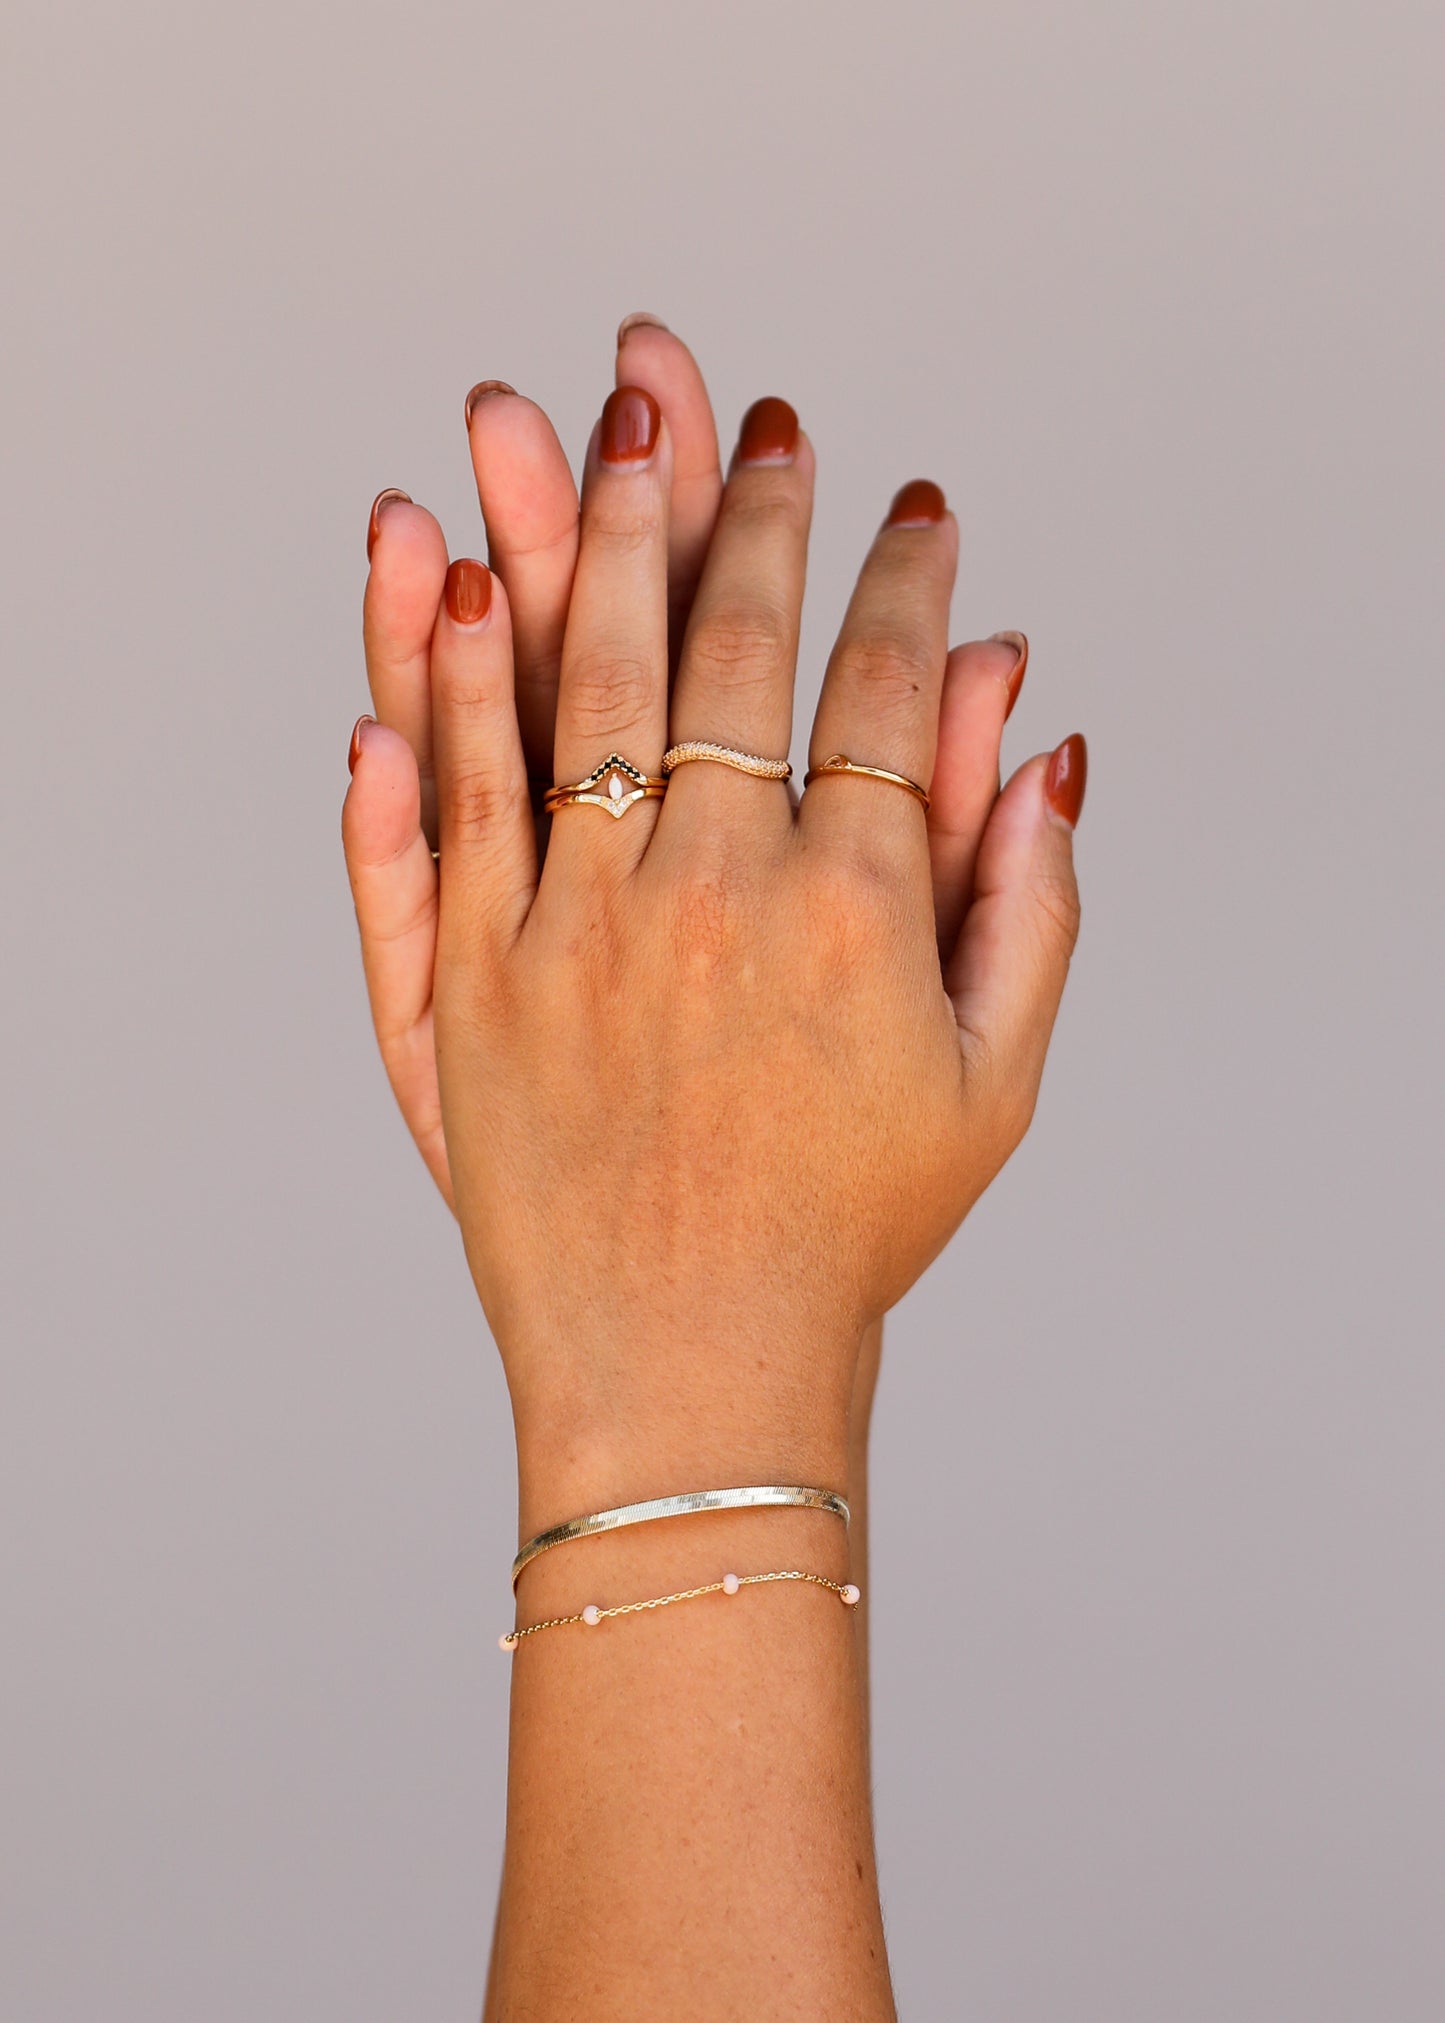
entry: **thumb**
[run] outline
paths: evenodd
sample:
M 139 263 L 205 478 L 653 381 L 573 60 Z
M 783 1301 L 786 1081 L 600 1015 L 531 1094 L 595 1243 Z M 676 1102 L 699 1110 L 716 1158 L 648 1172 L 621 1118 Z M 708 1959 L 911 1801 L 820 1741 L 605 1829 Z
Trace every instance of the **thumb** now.
M 1073 734 L 1051 754 L 1034 757 L 1015 773 L 994 803 L 979 846 L 973 898 L 946 973 L 946 987 L 954 1007 L 966 1064 L 1010 1114 L 1015 1143 L 1029 1124 L 1079 925 L 1079 900 L 1073 860 L 1073 836 L 1083 803 L 1088 754 L 1083 735 Z

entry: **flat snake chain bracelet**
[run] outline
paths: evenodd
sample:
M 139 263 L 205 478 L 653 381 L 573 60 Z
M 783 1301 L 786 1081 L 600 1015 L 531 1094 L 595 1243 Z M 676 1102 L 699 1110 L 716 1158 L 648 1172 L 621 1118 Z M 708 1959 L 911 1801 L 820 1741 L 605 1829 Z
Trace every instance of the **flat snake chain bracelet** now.
M 646 1522 L 705 1511 L 765 1507 L 796 1507 L 822 1509 L 840 1517 L 847 1527 L 850 1519 L 849 1505 L 841 1495 L 819 1488 L 789 1485 L 758 1485 L 685 1493 L 651 1499 L 580 1517 L 543 1531 L 522 1546 L 511 1565 L 511 1583 L 515 1592 L 520 1574 L 533 1559 L 556 1546 L 581 1538 Z
M 862 1596 L 857 1584 L 836 1582 L 823 1575 L 799 1570 L 785 1570 L 742 1576 L 727 1572 L 720 1580 L 662 1596 L 603 1609 L 591 1603 L 575 1614 L 547 1619 L 501 1635 L 498 1640 L 501 1649 L 511 1654 L 525 1638 L 550 1629 L 578 1625 L 595 1627 L 606 1620 L 654 1610 L 716 1593 L 734 1596 L 744 1587 L 782 1582 L 798 1582 L 814 1585 L 834 1593 L 845 1607 L 856 1607 Z

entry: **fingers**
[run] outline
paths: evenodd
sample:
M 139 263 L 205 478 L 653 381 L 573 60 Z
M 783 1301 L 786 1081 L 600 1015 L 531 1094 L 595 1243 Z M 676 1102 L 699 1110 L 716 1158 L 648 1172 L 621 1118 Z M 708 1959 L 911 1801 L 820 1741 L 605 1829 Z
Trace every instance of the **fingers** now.
M 518 716 L 530 772 L 535 779 L 549 779 L 554 747 L 556 699 L 564 633 L 578 542 L 578 499 L 568 461 L 551 423 L 541 408 L 501 380 L 473 386 L 465 402 L 469 442 L 492 568 L 506 584 L 512 614 Z M 651 393 L 666 416 L 674 447 L 673 505 L 669 544 L 669 594 L 674 660 L 709 540 L 722 487 L 715 425 L 702 377 L 686 345 L 651 318 L 627 319 L 618 335 L 618 385 L 634 384 Z
M 437 937 L 437 872 L 420 823 L 420 783 L 414 751 L 399 732 L 364 716 L 353 733 L 350 761 L 353 776 L 343 809 L 343 842 L 361 939 L 362 955 L 375 1031 L 386 1071 L 405 1122 L 449 1205 L 453 1200 L 439 1101 L 433 1036 L 432 989 Z
M 999 787 L 999 750 L 1003 727 L 1020 689 L 1027 666 L 1028 642 L 1022 633 L 1008 633 L 955 648 L 948 657 L 944 677 L 927 825 L 939 949 L 943 961 L 951 953 L 972 892 L 973 869 L 978 846 Z
M 469 948 L 510 946 L 524 919 L 536 885 L 536 844 L 525 763 L 514 705 L 510 616 L 505 589 L 482 563 L 466 558 L 450 565 L 436 621 L 431 655 L 439 818 L 443 928 L 459 930 Z
M 486 529 L 491 567 L 506 586 L 514 643 L 516 710 L 529 770 L 538 780 L 550 780 L 557 692 L 566 617 L 578 546 L 578 497 L 570 466 L 550 420 L 539 406 L 500 381 L 485 381 L 470 390 L 465 408 L 472 462 Z
M 1073 837 L 1083 801 L 1088 758 L 1084 739 L 1075 733 L 1050 755 L 1032 759 L 1015 774 L 995 803 L 977 852 L 973 900 L 944 980 L 954 1007 L 967 1065 L 988 1089 L 994 1108 L 1008 1120 L 1009 1149 L 1022 1135 L 1032 1113 L 1049 1039 L 1078 933 L 1079 903 L 1073 860 Z
M 747 413 L 692 612 L 672 698 L 671 742 L 698 740 L 732 746 L 762 757 L 786 759 L 791 739 L 792 705 L 813 493 L 814 456 L 791 407 L 779 399 L 756 402 Z M 705 803 L 715 812 L 734 807 L 753 819 L 764 805 L 792 826 L 788 794 L 714 764 L 691 764 L 674 773 L 669 791 L 674 813 Z
M 938 730 L 939 701 L 947 655 L 948 607 L 957 564 L 957 527 L 937 486 L 918 480 L 900 490 L 866 560 L 826 673 L 810 745 L 810 767 L 819 767 L 832 754 L 843 754 L 858 764 L 888 770 L 927 787 L 932 774 Z M 878 843 L 890 836 L 922 844 L 925 833 L 918 802 L 894 786 L 840 773 L 818 777 L 805 793 L 801 818 L 804 829 Z
M 363 634 L 368 681 L 376 718 L 405 737 L 417 759 L 421 780 L 423 829 L 435 838 L 430 679 L 430 641 L 447 565 L 446 542 L 434 516 L 394 488 L 382 492 L 372 506 L 366 543 L 370 568 L 363 606 Z
M 635 385 L 651 393 L 665 415 L 674 450 L 669 532 L 669 633 L 672 664 L 676 667 L 692 602 L 707 553 L 723 489 L 716 425 L 702 376 L 688 348 L 656 318 L 643 314 L 627 317 L 618 331 L 616 385 Z
M 560 784 L 580 781 L 616 752 L 647 775 L 657 776 L 666 742 L 668 655 L 666 601 L 668 501 L 671 479 L 671 443 L 656 400 L 643 389 L 623 387 L 609 395 L 589 451 L 583 495 L 581 539 L 567 626 L 559 690 L 554 778 Z M 635 865 L 654 827 L 656 802 L 630 802 L 614 824 L 601 808 L 574 803 L 555 814 L 548 844 L 548 872 L 559 858 L 567 864 Z M 599 823 L 615 832 L 599 837 Z

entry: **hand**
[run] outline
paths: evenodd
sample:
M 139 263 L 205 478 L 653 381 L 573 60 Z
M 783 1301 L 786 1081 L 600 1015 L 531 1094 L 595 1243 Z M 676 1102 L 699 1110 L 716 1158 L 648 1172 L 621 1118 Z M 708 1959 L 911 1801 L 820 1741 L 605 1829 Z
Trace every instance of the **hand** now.
M 709 765 L 683 768 L 662 806 L 642 802 L 617 823 L 586 807 L 559 815 L 540 877 L 512 679 L 512 621 L 504 588 L 438 615 L 431 663 L 443 872 L 436 970 L 436 1029 L 452 1180 L 474 1275 L 509 1370 L 526 1468 L 530 1427 L 575 1456 L 577 1479 L 615 1480 L 653 1433 L 699 1457 L 706 1445 L 739 1461 L 757 1439 L 834 1464 L 859 1335 L 936 1253 L 1026 1127 L 1076 927 L 1071 840 L 1082 788 L 1082 741 L 1029 763 L 994 802 L 998 736 L 1010 697 L 987 650 L 955 657 L 945 720 L 966 718 L 969 735 L 948 753 L 977 812 L 928 829 L 917 801 L 882 782 L 825 776 L 796 815 L 786 790 Z M 743 444 L 702 574 L 668 720 L 667 560 L 674 446 L 654 403 L 639 393 L 612 403 L 613 439 L 593 440 L 557 702 L 556 777 L 577 778 L 613 749 L 655 772 L 668 738 L 708 737 L 771 753 L 786 750 L 812 472 L 807 439 L 774 439 Z M 864 570 L 826 679 L 812 744 L 925 780 L 933 775 L 957 530 L 933 487 L 906 487 Z M 387 802 L 419 872 L 427 865 L 417 764 L 403 738 L 367 732 L 347 809 L 350 853 Z
M 550 778 L 557 675 L 577 549 L 578 499 L 566 457 L 542 408 L 492 380 L 467 396 L 468 441 L 494 570 L 506 585 L 513 615 L 519 718 L 529 769 L 538 780 Z M 378 793 L 350 806 L 348 852 L 379 1048 L 404 1121 L 449 1207 L 454 1205 L 441 1118 L 432 1018 L 436 880 L 397 801 Z M 424 832 L 430 847 L 436 837 L 430 662 L 448 559 L 443 531 L 430 513 L 395 490 L 380 494 L 369 527 L 363 639 L 375 718 L 408 739 L 420 770 Z M 945 671 L 929 826 L 939 950 L 951 950 L 968 897 L 971 860 L 984 817 L 998 790 L 996 724 L 1015 705 L 1027 667 L 1027 642 L 1017 633 L 956 648 Z M 669 531 L 670 658 L 675 665 L 722 492 L 716 427 L 702 376 L 682 340 L 651 319 L 629 317 L 618 332 L 616 383 L 641 385 L 657 399 L 675 442 Z

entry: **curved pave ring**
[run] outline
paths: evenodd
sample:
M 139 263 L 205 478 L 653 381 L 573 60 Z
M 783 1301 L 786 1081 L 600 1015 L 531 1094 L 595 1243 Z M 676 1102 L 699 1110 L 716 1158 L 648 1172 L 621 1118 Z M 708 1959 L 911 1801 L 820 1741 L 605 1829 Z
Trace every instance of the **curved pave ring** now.
M 849 774 L 877 780 L 899 787 L 914 797 L 927 812 L 931 804 L 929 793 L 920 785 L 903 775 L 884 769 L 854 762 L 843 754 L 835 753 L 805 774 L 804 788 L 825 774 Z
M 670 748 L 663 756 L 662 771 L 666 776 L 683 764 L 694 762 L 710 762 L 720 764 L 758 778 L 785 781 L 792 776 L 792 767 L 786 759 L 769 759 L 709 741 L 686 741 Z
M 662 798 L 667 788 L 667 779 L 650 776 L 615 751 L 579 782 L 547 788 L 542 799 L 546 813 L 554 814 L 564 806 L 576 804 L 597 805 L 616 818 L 620 818 L 631 806 L 643 800 Z M 606 780 L 606 792 L 598 790 Z

